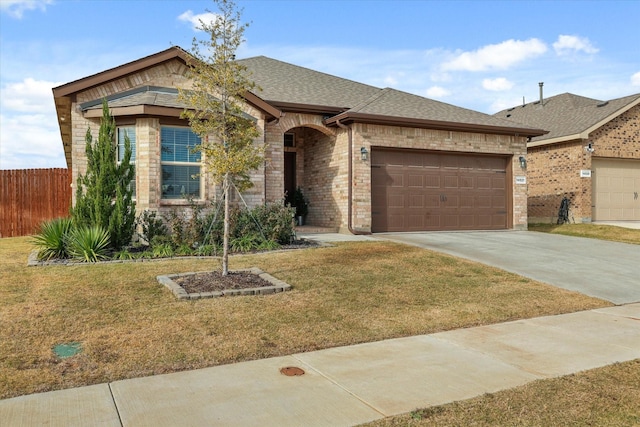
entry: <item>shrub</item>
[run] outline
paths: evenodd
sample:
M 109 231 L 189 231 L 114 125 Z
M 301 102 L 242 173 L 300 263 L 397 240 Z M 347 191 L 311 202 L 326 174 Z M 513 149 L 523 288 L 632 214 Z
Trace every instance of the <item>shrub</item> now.
M 135 168 L 131 161 L 132 151 L 129 137 L 125 136 L 125 151 L 122 158 L 118 159 L 115 141 L 116 137 L 116 123 L 109 110 L 106 98 L 103 102 L 103 112 L 97 142 L 93 138 L 89 127 L 85 139 L 85 149 L 87 162 L 85 175 L 78 175 L 76 191 L 76 200 L 75 205 L 70 211 L 75 224 L 79 227 L 88 227 L 99 226 L 108 231 L 110 244 L 115 250 L 119 250 L 130 243 L 134 231 L 135 211 L 135 204 L 132 199 L 133 195 L 131 183 L 135 175 Z
M 252 209 L 235 207 L 231 212 L 230 225 L 230 249 L 235 252 L 246 252 L 254 250 L 265 250 L 277 248 L 281 244 L 288 244 L 295 237 L 292 219 L 294 212 L 293 208 L 283 206 L 283 203 L 274 203 L 256 207 Z M 175 254 L 203 253 L 199 248 L 205 246 L 212 246 L 211 253 L 217 253 L 223 242 L 223 216 L 212 209 L 205 214 L 202 206 L 196 205 L 190 200 L 190 210 L 180 211 L 175 209 L 164 216 L 169 231 L 168 235 L 162 234 L 155 234 L 148 240 L 152 249 L 159 245 L 170 244 Z M 151 215 L 142 218 L 141 223 L 152 223 Z M 145 233 L 143 224 L 143 234 Z
M 164 258 L 171 257 L 174 255 L 174 251 L 173 246 L 169 243 L 163 243 L 152 247 L 152 256 L 155 258 Z
M 253 250 L 257 250 L 260 244 L 263 239 L 259 235 L 253 234 L 246 234 L 239 237 L 234 237 L 230 239 L 230 247 L 233 252 L 248 252 Z
M 214 256 L 218 253 L 219 249 L 216 245 L 212 245 L 208 244 L 206 245 L 202 245 L 197 248 L 195 252 L 196 255 L 201 256 Z
M 294 209 L 290 207 L 286 207 L 281 203 L 274 203 L 260 206 L 250 209 L 237 210 L 233 212 L 231 224 L 232 224 L 232 236 L 238 238 L 248 234 L 256 234 L 262 237 L 262 240 L 270 240 L 282 244 L 288 244 L 294 237 L 294 231 L 292 220 Z
M 39 230 L 33 241 L 39 249 L 38 254 L 38 259 L 43 260 L 49 260 L 55 258 L 64 259 L 69 257 L 67 242 L 68 237 L 73 225 L 71 218 L 59 218 L 41 223 Z
M 73 258 L 82 260 L 88 262 L 94 262 L 108 258 L 110 242 L 109 237 L 109 232 L 103 228 L 98 226 L 90 227 L 78 227 L 71 230 L 68 240 L 68 247 L 69 253 Z
M 150 245 L 155 236 L 164 236 L 168 235 L 169 231 L 161 218 L 156 215 L 158 214 L 154 211 L 145 210 L 136 220 L 136 224 L 140 227 L 140 237 L 145 243 Z

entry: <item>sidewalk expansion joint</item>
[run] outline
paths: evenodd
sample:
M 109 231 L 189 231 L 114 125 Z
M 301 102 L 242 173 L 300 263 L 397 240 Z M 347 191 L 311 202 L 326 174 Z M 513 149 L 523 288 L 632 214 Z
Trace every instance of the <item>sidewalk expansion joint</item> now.
M 111 385 L 111 383 L 107 383 L 114 407 L 116 411 L 118 417 L 119 423 L 121 427 L 125 427 L 124 426 L 121 415 L 120 414 L 119 409 L 114 397 L 113 392 Z
M 327 380 L 350 395 L 363 404 L 368 407 L 380 414 L 383 418 L 391 415 L 393 414 L 386 414 L 380 409 L 376 407 L 345 387 L 335 380 L 329 376 L 320 371 L 308 363 L 300 359 L 294 355 L 290 357 L 292 357 L 308 367 L 309 369 L 314 371 Z

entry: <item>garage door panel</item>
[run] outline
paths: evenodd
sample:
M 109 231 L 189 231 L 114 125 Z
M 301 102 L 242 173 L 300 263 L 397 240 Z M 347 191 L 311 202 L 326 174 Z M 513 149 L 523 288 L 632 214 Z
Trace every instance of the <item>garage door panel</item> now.
M 445 175 L 444 178 L 444 188 L 455 188 L 455 189 L 459 188 L 459 183 L 458 176 L 456 175 Z
M 597 221 L 640 220 L 640 164 L 640 160 L 593 158 L 592 163 L 592 190 L 593 204 L 592 219 Z
M 424 215 L 420 214 L 416 214 L 418 215 L 409 215 L 407 216 L 408 220 L 408 225 L 410 229 L 418 229 L 416 230 L 423 229 L 425 226 L 425 219 Z
M 493 177 L 491 181 L 491 188 L 495 190 L 505 190 L 506 188 L 506 179 L 503 177 Z
M 444 207 L 448 209 L 454 209 L 459 208 L 460 204 L 460 198 L 458 195 L 452 194 L 447 194 L 445 197 Z
M 488 195 L 479 195 L 477 196 L 476 197 L 476 207 L 483 209 L 485 209 L 492 208 L 493 204 L 492 196 Z
M 446 154 L 423 151 L 411 151 L 403 152 L 404 156 L 395 151 L 378 150 L 374 148 L 372 154 L 372 181 L 373 185 L 372 206 L 372 228 L 373 232 L 386 231 L 467 230 L 480 229 L 503 229 L 507 227 L 506 206 L 507 196 L 505 171 L 508 163 L 506 158 L 481 157 L 472 155 Z M 403 165 L 396 164 L 402 159 Z
M 430 209 L 439 208 L 441 203 L 441 200 L 439 195 L 432 194 L 429 194 L 425 195 L 425 208 L 426 208 Z
M 397 193 L 391 194 L 387 197 L 389 210 L 390 209 L 398 209 L 396 208 L 404 209 L 405 207 L 405 196 L 404 194 L 400 194 L 396 192 Z
M 475 177 L 471 176 L 464 176 L 460 177 L 460 188 L 463 189 L 474 189 L 475 187 Z
M 460 197 L 460 205 L 459 203 L 460 208 L 474 208 L 476 207 L 475 198 L 473 195 L 464 195 Z
M 425 177 L 422 175 L 413 173 L 409 173 L 407 179 L 407 185 L 408 187 L 412 187 L 423 188 L 424 186 L 424 181 Z
M 411 194 L 409 197 L 409 203 L 408 208 L 415 208 L 424 209 L 425 207 L 425 195 L 419 194 Z
M 439 175 L 433 175 L 429 173 L 426 173 L 424 179 L 424 187 L 427 188 L 437 189 L 441 188 L 441 176 Z
M 500 209 L 505 209 L 506 207 L 506 202 L 504 197 L 497 196 L 493 196 L 491 199 L 492 203 L 490 207 Z
M 492 186 L 492 181 L 491 177 L 487 176 L 480 176 L 476 178 L 477 185 L 476 187 L 477 189 L 486 190 L 491 190 Z
M 405 184 L 404 174 L 400 173 L 391 173 L 389 174 L 390 180 L 390 185 L 391 187 L 404 188 Z

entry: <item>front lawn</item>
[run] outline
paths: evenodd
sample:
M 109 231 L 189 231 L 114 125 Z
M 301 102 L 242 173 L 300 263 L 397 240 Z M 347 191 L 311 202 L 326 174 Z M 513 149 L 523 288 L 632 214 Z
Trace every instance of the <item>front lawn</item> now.
M 592 224 L 586 223 L 580 223 L 578 224 L 564 224 L 560 225 L 552 224 L 529 224 L 528 229 L 530 231 L 545 232 L 555 234 L 559 234 L 571 236 L 591 238 L 619 242 L 623 243 L 640 244 L 640 230 L 607 225 Z
M 329 247 L 231 257 L 231 268 L 256 266 L 293 286 L 292 291 L 275 295 L 232 297 L 181 302 L 155 280 L 158 275 L 220 268 L 218 259 L 174 259 L 131 263 L 33 267 L 26 267 L 27 256 L 33 248 L 29 238 L 7 238 L 0 241 L 0 399 L 32 393 L 295 353 L 330 347 L 447 330 L 524 318 L 583 310 L 611 305 L 604 301 L 556 288 L 493 268 L 414 247 L 386 242 L 352 242 Z M 82 353 L 66 359 L 59 359 L 52 351 L 54 345 L 81 342 Z
M 419 410 L 399 416 L 387 418 L 366 424 L 367 427 L 485 426 L 490 427 L 505 426 L 636 426 L 640 425 L 640 359 L 639 359 L 556 378 L 540 380 L 512 389 L 484 395 L 471 399 Z

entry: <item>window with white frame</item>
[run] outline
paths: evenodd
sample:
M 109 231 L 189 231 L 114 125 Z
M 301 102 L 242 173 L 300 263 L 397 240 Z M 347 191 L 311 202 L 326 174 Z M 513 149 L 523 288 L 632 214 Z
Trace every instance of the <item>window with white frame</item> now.
M 201 154 L 193 149 L 201 144 L 201 138 L 188 128 L 164 126 L 161 129 L 161 147 L 162 199 L 180 199 L 188 197 L 201 199 L 201 183 L 200 170 Z
M 129 187 L 132 191 L 132 196 L 135 200 L 136 196 L 136 176 L 135 172 L 136 150 L 136 141 L 135 126 L 129 126 L 127 127 L 117 127 L 117 161 L 119 165 L 122 161 L 125 153 L 125 137 L 129 137 L 128 138 L 130 142 L 131 152 L 130 164 L 134 165 L 134 176 L 131 182 Z

